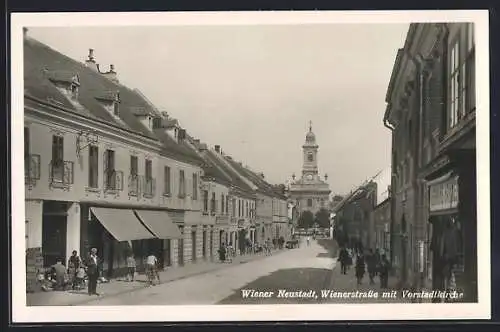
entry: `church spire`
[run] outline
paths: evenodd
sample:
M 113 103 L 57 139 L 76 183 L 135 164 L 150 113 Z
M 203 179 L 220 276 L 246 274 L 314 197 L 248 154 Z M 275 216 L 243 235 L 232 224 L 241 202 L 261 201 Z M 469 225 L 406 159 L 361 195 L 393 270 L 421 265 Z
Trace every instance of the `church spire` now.
M 312 132 L 312 121 L 309 121 L 309 132 Z

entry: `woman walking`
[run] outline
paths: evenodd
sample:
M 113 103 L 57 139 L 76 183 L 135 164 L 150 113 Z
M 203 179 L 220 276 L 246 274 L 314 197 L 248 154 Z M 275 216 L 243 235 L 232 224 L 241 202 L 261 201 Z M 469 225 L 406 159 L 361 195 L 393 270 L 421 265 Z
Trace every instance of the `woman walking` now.
M 365 272 L 365 261 L 364 257 L 362 253 L 359 253 L 357 257 L 356 258 L 356 264 L 355 269 L 356 273 L 357 283 L 358 286 L 362 284 L 362 280 L 364 276 Z

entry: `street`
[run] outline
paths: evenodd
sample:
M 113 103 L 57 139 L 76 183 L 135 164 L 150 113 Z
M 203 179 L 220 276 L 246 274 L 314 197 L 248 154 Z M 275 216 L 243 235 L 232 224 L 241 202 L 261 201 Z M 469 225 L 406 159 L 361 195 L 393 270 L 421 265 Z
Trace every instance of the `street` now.
M 269 300 L 276 300 L 282 303 L 292 300 L 287 298 L 280 301 L 276 298 L 266 299 L 256 298 L 242 299 L 239 290 L 257 280 L 268 279 L 265 283 L 282 288 L 291 289 L 299 288 L 304 289 L 322 289 L 328 279 L 329 273 L 336 263 L 326 250 L 315 241 L 311 241 L 309 248 L 304 241 L 299 249 L 286 250 L 265 258 L 182 279 L 114 296 L 99 298 L 84 304 L 101 306 L 106 305 L 183 305 L 232 304 L 268 303 Z M 267 287 L 260 286 L 255 290 L 262 291 Z

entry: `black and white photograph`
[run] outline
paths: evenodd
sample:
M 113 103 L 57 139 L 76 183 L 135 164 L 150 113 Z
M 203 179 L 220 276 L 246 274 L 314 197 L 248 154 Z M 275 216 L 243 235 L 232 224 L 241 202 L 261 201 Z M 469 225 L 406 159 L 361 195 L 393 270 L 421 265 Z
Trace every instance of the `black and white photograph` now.
M 488 11 L 390 11 L 384 12 L 40 13 L 12 14 L 12 200 L 12 301 L 14 322 L 220 321 L 450 319 L 490 318 L 489 104 Z M 24 151 L 24 182 L 21 170 L 20 151 Z

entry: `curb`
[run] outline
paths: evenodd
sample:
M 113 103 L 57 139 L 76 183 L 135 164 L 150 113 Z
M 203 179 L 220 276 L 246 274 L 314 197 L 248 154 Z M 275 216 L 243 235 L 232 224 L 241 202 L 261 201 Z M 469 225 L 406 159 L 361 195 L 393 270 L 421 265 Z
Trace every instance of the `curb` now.
M 219 266 L 203 271 L 198 272 L 191 274 L 181 276 L 164 281 L 163 281 L 155 285 L 160 285 L 175 281 L 181 280 L 187 278 L 201 275 L 220 270 L 223 270 L 232 266 L 236 266 L 254 261 L 256 261 L 272 256 L 267 256 L 258 256 L 257 258 L 246 261 L 242 261 L 234 264 L 232 263 L 225 265 Z M 97 301 L 106 298 L 110 298 L 121 295 L 148 288 L 150 286 L 139 286 L 134 288 L 122 291 L 112 294 L 106 296 L 102 296 L 97 298 L 93 298 L 65 305 L 55 305 L 58 306 L 76 306 Z M 279 254 L 285 252 L 285 250 L 278 250 L 272 254 Z

